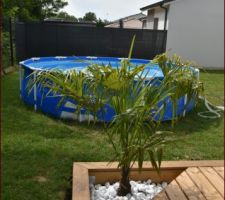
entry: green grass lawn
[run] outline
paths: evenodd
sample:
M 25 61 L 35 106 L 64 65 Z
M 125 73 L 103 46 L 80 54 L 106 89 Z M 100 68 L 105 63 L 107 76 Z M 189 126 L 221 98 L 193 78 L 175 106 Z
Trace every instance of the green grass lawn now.
M 69 178 L 72 174 L 72 164 L 76 161 L 108 161 L 112 156 L 112 148 L 107 142 L 107 138 L 104 134 L 103 126 L 99 124 L 89 127 L 84 123 L 80 124 L 75 122 L 63 122 L 44 115 L 38 112 L 34 112 L 33 108 L 25 105 L 19 97 L 19 74 L 16 72 L 12 74 L 4 76 L 2 84 L 3 89 L 2 96 L 2 112 L 3 134 L 2 138 L 3 142 L 3 199 L 8 200 L 63 200 L 66 194 L 66 190 L 70 187 Z M 164 160 L 179 160 L 184 159 L 188 160 L 209 159 L 223 159 L 224 155 L 224 133 L 223 118 L 215 120 L 205 119 L 199 118 L 196 113 L 205 109 L 202 105 L 188 114 L 185 119 L 180 120 L 174 130 L 177 136 L 181 140 L 175 144 L 167 147 L 164 152 Z M 206 95 L 211 102 L 217 105 L 223 105 L 224 101 L 224 77 L 223 72 L 203 72 L 200 76 L 206 87 Z M 169 123 L 163 123 L 163 129 L 169 128 Z

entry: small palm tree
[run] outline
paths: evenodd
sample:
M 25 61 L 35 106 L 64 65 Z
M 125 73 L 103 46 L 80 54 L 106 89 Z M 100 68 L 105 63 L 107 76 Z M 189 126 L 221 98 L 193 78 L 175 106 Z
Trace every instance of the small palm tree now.
M 65 98 L 70 98 L 76 101 L 78 106 L 77 112 L 79 113 L 81 108 L 85 108 L 88 114 L 92 113 L 97 121 L 97 112 L 100 110 L 104 112 L 105 103 L 109 105 L 115 110 L 115 116 L 107 128 L 107 134 L 115 153 L 112 161 L 119 161 L 118 167 L 121 169 L 121 174 L 120 185 L 118 191 L 118 196 L 124 196 L 131 192 L 130 177 L 130 170 L 135 161 L 138 161 L 139 168 L 141 171 L 144 159 L 149 159 L 156 170 L 159 171 L 162 158 L 162 150 L 165 144 L 173 140 L 169 132 L 163 131 L 159 131 L 160 119 L 163 115 L 164 109 L 163 105 L 167 97 L 175 98 L 174 86 L 171 89 L 171 82 L 175 79 L 168 71 L 163 80 L 151 80 L 146 82 L 146 74 L 144 73 L 145 65 L 133 66 L 130 62 L 131 54 L 134 43 L 135 36 L 132 41 L 128 59 L 121 60 L 121 66 L 115 69 L 109 65 L 105 66 L 101 65 L 92 64 L 87 68 L 86 72 L 78 72 L 75 70 L 71 70 L 65 73 L 57 70 L 36 72 L 36 79 L 30 82 L 31 85 L 37 84 L 38 87 L 50 89 L 48 94 L 55 95 L 62 95 L 61 104 Z M 159 120 L 154 120 L 157 115 Z

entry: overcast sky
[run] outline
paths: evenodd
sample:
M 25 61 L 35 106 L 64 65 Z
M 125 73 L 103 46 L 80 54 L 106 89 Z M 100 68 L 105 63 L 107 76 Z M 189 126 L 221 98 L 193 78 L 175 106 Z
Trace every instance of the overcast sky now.
M 140 8 L 159 1 L 160 0 L 67 0 L 68 4 L 63 10 L 67 12 L 71 15 L 73 15 L 78 18 L 79 17 L 83 17 L 85 13 L 90 11 L 95 13 L 96 14 L 98 18 L 105 19 L 112 21 L 117 19 L 141 12 Z

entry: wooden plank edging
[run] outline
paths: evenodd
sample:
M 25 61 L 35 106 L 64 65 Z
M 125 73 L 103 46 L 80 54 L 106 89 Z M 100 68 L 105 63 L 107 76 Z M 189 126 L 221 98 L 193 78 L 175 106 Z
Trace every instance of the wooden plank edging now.
M 222 160 L 208 160 L 194 161 L 181 160 L 177 161 L 162 161 L 161 168 L 162 169 L 166 168 L 167 169 L 177 169 L 191 167 L 219 167 L 224 166 L 224 161 Z M 103 171 L 101 170 L 107 171 L 118 170 L 117 165 L 118 167 L 118 162 L 114 162 L 109 164 L 108 162 L 74 162 L 74 165 L 79 165 L 84 167 L 91 171 Z M 150 162 L 145 161 L 144 163 L 143 161 L 143 170 L 146 170 L 153 169 L 153 168 Z M 138 165 L 136 161 L 132 168 L 132 170 L 138 170 Z
M 72 186 L 72 200 L 88 200 L 90 199 L 89 184 L 89 180 L 88 169 L 78 164 L 74 164 L 73 169 Z

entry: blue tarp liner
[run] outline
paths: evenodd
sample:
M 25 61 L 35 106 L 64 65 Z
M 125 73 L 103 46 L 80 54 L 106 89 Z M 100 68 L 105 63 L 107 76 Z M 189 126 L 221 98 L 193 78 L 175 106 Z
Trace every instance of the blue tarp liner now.
M 84 69 L 91 64 L 102 64 L 107 65 L 109 64 L 113 67 L 118 67 L 122 58 L 104 57 L 97 57 L 71 56 L 69 57 L 49 57 L 33 58 L 20 62 L 21 71 L 20 84 L 20 93 L 21 97 L 26 103 L 30 105 L 34 105 L 37 109 L 57 118 L 77 119 L 80 121 L 84 121 L 94 116 L 87 116 L 85 113 L 85 109 L 81 109 L 81 113 L 78 117 L 75 113 L 76 109 L 76 102 L 68 98 L 64 101 L 62 105 L 58 106 L 61 97 L 45 97 L 45 95 L 48 91 L 47 89 L 43 89 L 37 88 L 36 93 L 36 102 L 33 89 L 29 94 L 28 92 L 27 85 L 30 77 L 28 76 L 35 70 L 51 70 L 58 69 L 66 72 L 66 71 L 71 69 L 75 69 L 79 71 Z M 135 65 L 147 64 L 145 70 L 144 74 L 147 74 L 146 78 L 163 79 L 163 74 L 159 66 L 155 64 L 152 64 L 150 60 L 136 59 L 130 59 L 131 63 Z M 114 110 L 108 105 L 105 105 L 104 112 L 99 111 L 97 115 L 99 121 L 111 122 L 115 114 Z M 176 115 L 179 116 L 183 114 L 185 108 L 187 113 L 195 106 L 195 101 L 190 101 L 189 104 L 185 107 L 185 103 L 185 97 L 181 97 L 177 103 L 177 111 Z M 164 114 L 161 121 L 171 120 L 173 115 L 172 112 L 172 108 L 173 104 L 169 98 L 167 100 Z

